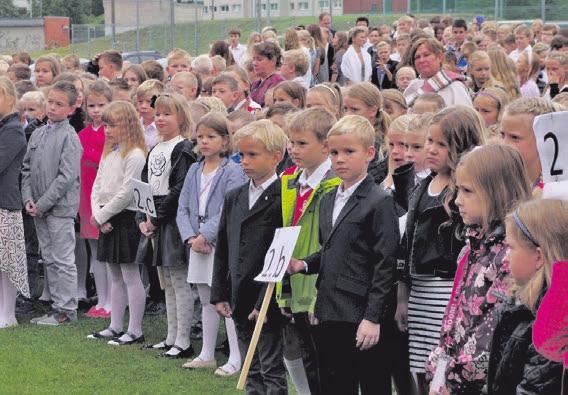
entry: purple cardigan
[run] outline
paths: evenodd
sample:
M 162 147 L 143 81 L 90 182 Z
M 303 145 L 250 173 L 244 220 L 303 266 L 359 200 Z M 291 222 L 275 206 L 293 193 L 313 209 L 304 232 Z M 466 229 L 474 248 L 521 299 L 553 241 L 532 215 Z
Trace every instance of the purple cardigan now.
M 251 86 L 250 92 L 250 96 L 255 102 L 264 107 L 265 101 L 265 95 L 266 91 L 284 81 L 284 79 L 280 74 L 276 74 L 276 73 L 263 80 L 262 79 L 258 79 L 253 82 Z

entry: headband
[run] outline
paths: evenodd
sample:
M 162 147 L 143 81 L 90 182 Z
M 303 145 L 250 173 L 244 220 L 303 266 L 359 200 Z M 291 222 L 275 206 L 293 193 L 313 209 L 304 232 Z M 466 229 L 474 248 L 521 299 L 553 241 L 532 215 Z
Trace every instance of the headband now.
M 486 96 L 491 98 L 496 101 L 498 106 L 498 110 L 502 109 L 501 108 L 501 101 L 497 96 L 492 93 L 485 90 L 481 90 L 476 94 L 476 98 L 478 96 Z
M 328 86 L 323 84 L 318 84 L 314 86 L 314 88 L 319 87 L 321 87 L 326 89 L 330 91 L 336 100 L 338 99 L 337 94 L 337 92 L 335 90 Z
M 529 231 L 528 229 L 521 219 L 518 214 L 518 208 L 513 214 L 513 218 L 516 224 L 521 231 L 524 235 L 530 241 L 537 247 L 539 247 L 539 246 L 538 242 L 537 242 Z

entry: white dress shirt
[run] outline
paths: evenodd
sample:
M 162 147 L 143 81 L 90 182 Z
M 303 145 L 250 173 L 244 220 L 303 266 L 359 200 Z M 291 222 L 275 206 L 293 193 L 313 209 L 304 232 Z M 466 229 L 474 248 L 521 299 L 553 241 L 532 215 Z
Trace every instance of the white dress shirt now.
M 335 198 L 332 216 L 332 226 L 335 226 L 335 223 L 339 215 L 349 199 L 357 188 L 362 182 L 365 179 L 366 175 L 346 190 L 343 189 L 343 183 L 338 187 L 337 192 Z
M 253 180 L 250 180 L 249 187 L 249 211 L 253 207 L 264 191 L 274 182 L 278 179 L 276 172 L 274 175 L 258 187 L 254 186 Z
M 247 46 L 239 43 L 236 47 L 229 46 L 229 48 L 235 61 L 239 66 L 243 65 L 245 58 L 244 54 L 245 55 L 247 50 Z
M 144 137 L 147 148 L 149 150 L 151 149 L 160 142 L 160 140 L 157 129 L 154 122 L 145 127 L 141 118 L 141 123 L 144 130 Z
M 322 162 L 314 172 L 308 177 L 304 169 L 301 173 L 298 179 L 298 183 L 300 186 L 300 194 L 303 194 L 305 189 L 311 188 L 313 191 L 319 185 L 325 176 L 331 168 L 331 161 L 328 157 L 324 162 Z

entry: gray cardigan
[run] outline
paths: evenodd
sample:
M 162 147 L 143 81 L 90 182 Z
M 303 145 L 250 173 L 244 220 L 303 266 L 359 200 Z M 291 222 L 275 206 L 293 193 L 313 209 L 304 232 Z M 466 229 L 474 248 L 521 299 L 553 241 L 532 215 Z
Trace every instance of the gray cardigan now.
M 22 210 L 22 204 L 20 196 L 19 181 L 20 170 L 26 150 L 26 138 L 22 127 L 19 122 L 19 118 L 18 113 L 13 113 L 0 120 L 0 208 L 8 210 Z
M 230 190 L 242 185 L 248 181 L 242 170 L 241 166 L 226 158 L 224 158 L 213 179 L 207 201 L 206 213 L 200 224 L 199 219 L 199 197 L 201 185 L 201 178 L 204 162 L 202 161 L 193 164 L 190 168 L 186 176 L 179 199 L 179 203 L 176 220 L 181 237 L 184 242 L 191 237 L 197 236 L 201 233 L 209 243 L 214 245 L 217 238 L 218 227 L 225 195 Z
M 28 201 L 34 201 L 41 215 L 51 215 L 59 217 L 75 217 L 77 213 L 79 204 L 80 170 L 80 161 L 82 154 L 82 147 L 76 132 L 67 119 L 43 126 L 35 130 L 30 139 L 22 168 L 22 199 L 24 204 Z

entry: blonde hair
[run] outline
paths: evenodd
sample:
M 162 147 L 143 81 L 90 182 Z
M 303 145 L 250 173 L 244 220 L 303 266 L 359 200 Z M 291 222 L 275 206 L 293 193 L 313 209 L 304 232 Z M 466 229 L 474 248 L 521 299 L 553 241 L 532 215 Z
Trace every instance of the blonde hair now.
M 389 126 L 387 134 L 388 139 L 388 133 L 392 132 L 397 133 L 402 133 L 404 134 L 408 132 L 409 125 L 411 121 L 412 121 L 418 117 L 418 115 L 412 114 L 406 114 L 400 116 L 393 121 Z
M 527 64 L 527 68 L 526 72 L 522 74 L 518 74 L 521 87 L 528 81 L 532 79 L 535 80 L 540 70 L 540 62 L 538 56 L 529 55 L 526 51 L 520 54 L 518 61 L 522 59 L 526 59 Z
M 507 237 L 512 237 L 527 248 L 535 249 L 540 247 L 544 263 L 526 284 L 516 284 L 512 287 L 512 291 L 521 302 L 535 314 L 537 303 L 542 292 L 550 285 L 552 266 L 555 262 L 567 260 L 568 256 L 568 214 L 568 201 L 553 199 L 538 199 L 522 203 L 514 212 L 508 215 L 505 220 L 507 232 Z
M 186 51 L 182 49 L 178 48 L 174 48 L 168 53 L 167 58 L 167 65 L 169 66 L 170 64 L 173 60 L 184 59 L 188 62 L 188 66 L 191 62 L 191 58 L 190 54 Z
M 307 45 L 309 49 L 315 49 L 315 43 L 314 39 L 307 30 L 301 30 L 297 32 L 299 40 L 305 40 L 305 44 Z
M 160 93 L 165 89 L 165 85 L 161 81 L 154 79 L 148 79 L 139 85 L 136 89 L 136 98 L 142 98 L 148 95 L 156 95 Z
M 213 67 L 213 69 L 218 71 L 219 72 L 223 72 L 225 71 L 227 67 L 227 63 L 225 59 L 221 56 L 220 55 L 216 55 L 212 57 L 211 58 L 211 63 Z
M 33 102 L 37 104 L 42 107 L 46 106 L 45 105 L 46 99 L 44 93 L 40 91 L 31 91 L 24 93 L 21 98 L 20 101 L 28 100 Z
M 499 224 L 503 223 L 508 212 L 518 204 L 531 198 L 531 186 L 521 156 L 515 149 L 504 145 L 487 145 L 476 149 L 462 156 L 456 169 L 456 175 L 465 174 L 471 180 L 475 189 L 482 195 L 479 203 L 482 209 L 482 216 L 480 225 L 486 233 Z
M 525 25 L 521 24 L 515 28 L 513 32 L 515 35 L 518 34 L 522 34 L 531 39 L 533 38 L 533 34 L 531 29 Z
M 119 141 L 117 142 L 120 146 L 122 159 L 124 158 L 133 150 L 137 148 L 141 149 L 146 155 L 147 149 L 144 137 L 142 126 L 135 108 L 131 103 L 124 101 L 116 101 L 109 104 L 104 108 L 102 118 L 103 123 L 116 125 L 119 131 Z M 114 146 L 110 139 L 106 139 L 103 151 L 103 158 L 113 150 Z
M 227 117 L 223 113 L 216 111 L 210 111 L 200 119 L 195 128 L 196 134 L 200 126 L 204 126 L 210 128 L 216 133 L 223 138 L 226 138 L 227 144 L 225 145 L 223 150 L 220 154 L 221 157 L 226 157 L 229 152 L 231 152 L 231 138 L 228 129 L 227 121 Z M 197 144 L 196 148 L 196 152 L 200 153 Z
M 319 142 L 322 142 L 327 139 L 327 135 L 337 120 L 334 115 L 324 108 L 311 108 L 292 114 L 288 126 L 288 132 L 310 132 L 315 135 Z
M 292 63 L 295 68 L 296 74 L 297 76 L 301 76 L 305 75 L 308 70 L 309 64 L 309 59 L 302 49 L 292 49 L 284 52 L 283 56 L 283 60 L 287 60 Z
M 326 109 L 340 119 L 343 115 L 343 97 L 342 93 L 341 88 L 337 83 L 321 83 L 309 89 L 308 92 L 316 93 L 321 94 L 323 98 L 326 103 Z
M 337 122 L 334 125 L 330 130 L 327 136 L 329 138 L 333 136 L 346 135 L 350 134 L 356 137 L 364 147 L 370 147 L 375 145 L 375 135 L 374 128 L 366 118 L 358 115 L 346 115 Z
M 361 33 L 369 34 L 368 33 L 369 29 L 367 27 L 363 26 L 356 26 L 349 30 L 349 37 L 351 40 L 357 35 Z
M 347 91 L 345 96 L 359 100 L 369 107 L 376 106 L 378 109 L 375 118 L 374 126 L 375 130 L 375 138 L 378 145 L 384 150 L 384 137 L 390 123 L 390 119 L 387 113 L 383 109 L 383 96 L 379 89 L 373 84 L 369 82 L 362 82 L 351 86 Z
M 233 137 L 233 142 L 235 147 L 238 147 L 240 141 L 245 138 L 250 138 L 255 141 L 261 142 L 269 153 L 279 153 L 284 154 L 288 140 L 286 135 L 281 128 L 269 120 L 259 120 L 250 123 L 237 130 Z
M 491 71 L 494 78 L 502 84 L 510 99 L 513 100 L 521 96 L 520 91 L 520 87 L 517 80 L 516 71 L 515 73 L 516 68 L 514 63 L 500 47 L 496 47 L 488 50 L 488 54 L 491 61 Z
M 562 108 L 558 110 L 563 111 L 568 110 L 568 92 L 562 92 L 555 96 L 552 100 L 552 102 L 560 106 L 562 106 Z
M 212 96 L 202 96 L 197 99 L 196 102 L 204 105 L 211 111 L 217 111 L 222 113 L 226 115 L 227 114 L 227 110 L 224 104 L 219 98 Z
M 189 138 L 193 129 L 193 122 L 187 100 L 181 94 L 174 92 L 169 92 L 167 93 L 161 93 L 156 99 L 154 107 L 157 112 L 160 109 L 164 110 L 167 112 L 175 112 L 179 123 L 179 127 L 180 135 L 185 138 Z
M 557 110 L 552 102 L 543 98 L 520 98 L 513 101 L 506 106 L 504 114 L 511 115 L 529 115 L 534 117 L 545 114 L 550 113 L 558 111 Z M 532 123 L 531 126 L 532 129 Z
M 10 101 L 11 101 L 10 111 L 13 112 L 15 111 L 17 102 L 17 92 L 15 86 L 10 79 L 4 76 L 0 76 L 0 94 L 2 95 Z M 0 114 L 1 116 L 5 116 L 9 114 Z
M 468 60 L 468 74 L 472 76 L 472 82 L 473 88 L 486 88 L 498 86 L 499 87 L 503 86 L 493 77 L 492 70 L 491 60 L 489 56 L 486 51 L 474 51 L 470 56 Z M 478 87 L 475 79 L 472 74 L 473 64 L 479 61 L 488 61 L 490 64 L 490 77 L 483 85 Z
M 421 114 L 415 115 L 415 118 L 411 119 L 407 127 L 407 133 L 418 134 L 422 135 L 425 137 L 428 131 L 428 127 L 431 122 L 433 117 L 433 113 L 425 113 Z

